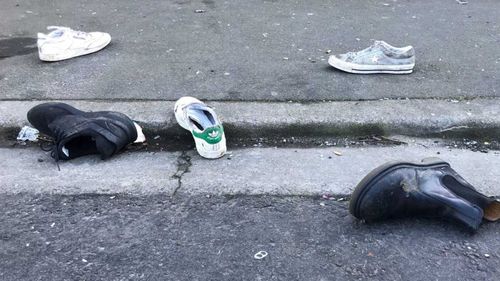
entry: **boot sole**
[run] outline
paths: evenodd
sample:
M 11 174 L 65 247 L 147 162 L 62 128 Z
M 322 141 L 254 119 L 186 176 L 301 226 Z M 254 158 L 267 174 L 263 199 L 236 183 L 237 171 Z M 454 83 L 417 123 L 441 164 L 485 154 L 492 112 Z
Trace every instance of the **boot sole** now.
M 446 165 L 446 166 L 450 166 L 450 164 L 441 159 L 435 157 L 423 159 L 421 163 L 408 162 L 404 161 L 394 161 L 388 162 L 376 168 L 366 175 L 356 187 L 354 191 L 351 196 L 349 207 L 349 210 L 352 215 L 359 219 L 361 219 L 359 211 L 360 203 L 364 198 L 365 195 L 370 189 L 373 185 L 371 184 L 395 169 L 403 168 L 408 167 L 434 167 Z

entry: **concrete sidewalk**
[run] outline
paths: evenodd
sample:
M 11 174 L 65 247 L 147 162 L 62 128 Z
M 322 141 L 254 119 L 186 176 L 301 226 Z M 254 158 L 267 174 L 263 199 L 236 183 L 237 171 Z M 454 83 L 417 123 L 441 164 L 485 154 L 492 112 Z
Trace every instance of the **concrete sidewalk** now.
M 53 159 L 46 153 L 37 148 L 15 149 L 0 149 L 0 159 L 10 159 L 0 162 L 0 193 L 7 194 L 18 193 L 79 194 L 111 194 L 120 193 L 137 194 L 198 195 L 202 194 L 221 195 L 247 194 L 254 195 L 270 194 L 277 195 L 314 195 L 333 194 L 341 197 L 348 196 L 360 180 L 373 169 L 387 161 L 397 160 L 418 161 L 426 157 L 439 157 L 451 163 L 454 168 L 479 190 L 489 195 L 500 195 L 500 170 L 495 167 L 500 166 L 500 154 L 497 150 L 484 153 L 450 147 L 430 140 L 415 139 L 407 145 L 388 147 L 336 147 L 303 149 L 283 148 L 257 148 L 232 150 L 223 158 L 216 160 L 207 160 L 202 158 L 193 150 L 186 152 L 134 152 L 120 154 L 107 161 L 102 161 L 96 156 L 78 158 L 70 161 L 59 161 L 61 171 L 58 171 Z
M 191 95 L 210 100 L 253 101 L 257 100 L 276 101 L 373 100 L 384 98 L 408 98 L 412 99 L 478 97 L 500 97 L 500 58 L 498 52 L 500 36 L 500 2 L 496 0 L 469 1 L 468 5 L 459 5 L 456 0 L 438 1 L 333 1 L 321 0 L 299 1 L 265 1 L 255 0 L 221 1 L 208 0 L 198 1 L 105 1 L 93 0 L 82 2 L 67 1 L 5 0 L 0 11 L 0 100 L 84 99 L 89 100 L 162 100 L 173 101 L 182 96 Z M 335 70 L 327 65 L 328 50 L 337 53 L 357 50 L 367 47 L 373 39 L 384 39 L 397 46 L 412 44 L 416 49 L 417 62 L 414 74 L 404 76 L 377 75 L 373 76 L 352 75 Z M 112 44 L 100 53 L 56 63 L 43 63 L 38 60 L 34 37 L 49 25 L 62 25 L 88 31 L 97 30 L 109 32 L 113 38 Z M 199 8 L 204 13 L 194 13 Z

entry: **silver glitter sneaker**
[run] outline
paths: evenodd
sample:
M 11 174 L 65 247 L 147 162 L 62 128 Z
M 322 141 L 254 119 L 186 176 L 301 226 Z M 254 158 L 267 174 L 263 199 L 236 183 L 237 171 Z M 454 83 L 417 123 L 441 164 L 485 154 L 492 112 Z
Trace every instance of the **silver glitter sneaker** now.
M 350 73 L 363 74 L 385 73 L 392 74 L 407 74 L 412 72 L 415 64 L 415 52 L 413 47 L 409 46 L 398 48 L 391 45 L 383 41 L 376 41 L 371 46 L 363 50 L 356 52 L 349 52 L 345 54 L 335 55 L 330 56 L 328 62 L 330 65 L 336 68 Z

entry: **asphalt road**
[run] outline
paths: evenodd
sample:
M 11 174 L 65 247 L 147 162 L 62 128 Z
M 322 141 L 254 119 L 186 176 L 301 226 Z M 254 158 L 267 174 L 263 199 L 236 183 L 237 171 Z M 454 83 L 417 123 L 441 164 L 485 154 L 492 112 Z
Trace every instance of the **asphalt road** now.
M 137 197 L 118 195 L 81 195 L 77 196 L 47 195 L 3 195 L 0 199 L 0 280 L 17 280 L 260 280 L 490 280 L 498 280 L 500 268 L 500 241 L 498 237 L 500 224 L 484 223 L 476 234 L 467 233 L 464 229 L 446 222 L 426 219 L 411 219 L 368 225 L 354 219 L 348 212 L 346 202 L 306 197 L 169 197 L 160 195 Z M 254 259 L 254 254 L 265 250 L 269 255 L 261 260 Z
M 438 1 L 381 1 L 313 0 L 303 1 L 249 0 L 229 1 L 207 0 L 196 1 L 184 0 L 156 1 L 110 0 L 69 1 L 3 0 L 0 11 L 0 99 L 9 100 L 39 99 L 174 100 L 182 96 L 191 95 L 210 100 L 277 100 L 281 101 L 358 100 L 389 98 L 425 98 L 500 97 L 500 59 L 498 51 L 500 39 L 500 1 L 494 0 L 469 1 L 465 6 L 454 0 Z M 338 53 L 363 49 L 371 44 L 372 39 L 385 40 L 396 46 L 413 45 L 416 50 L 417 62 L 414 74 L 403 76 L 379 75 L 371 76 L 353 75 L 337 71 L 327 65 L 328 50 Z M 86 31 L 109 31 L 113 39 L 111 45 L 99 53 L 58 63 L 43 63 L 38 60 L 34 36 L 48 25 L 63 25 Z

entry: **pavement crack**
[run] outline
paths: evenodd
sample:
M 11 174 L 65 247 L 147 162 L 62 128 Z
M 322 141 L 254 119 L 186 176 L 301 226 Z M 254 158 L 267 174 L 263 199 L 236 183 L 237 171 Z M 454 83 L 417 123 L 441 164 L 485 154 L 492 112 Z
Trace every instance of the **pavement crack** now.
M 177 170 L 173 176 L 172 177 L 172 178 L 177 179 L 178 183 L 176 188 L 175 189 L 172 194 L 172 196 L 175 196 L 177 192 L 182 186 L 182 179 L 185 173 L 188 173 L 191 166 L 192 165 L 191 160 L 191 156 L 188 155 L 186 151 L 183 151 L 179 157 L 177 159 Z

